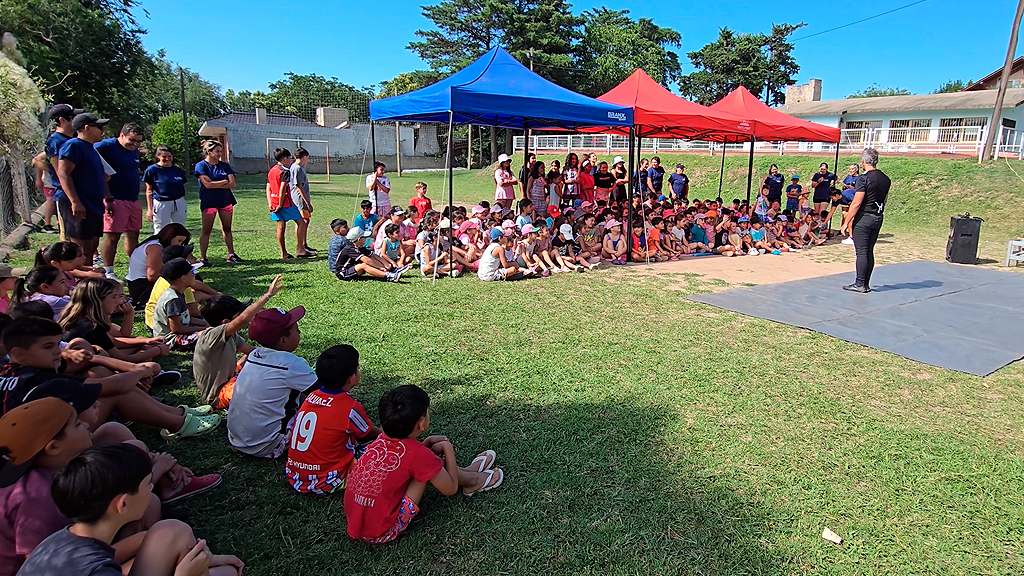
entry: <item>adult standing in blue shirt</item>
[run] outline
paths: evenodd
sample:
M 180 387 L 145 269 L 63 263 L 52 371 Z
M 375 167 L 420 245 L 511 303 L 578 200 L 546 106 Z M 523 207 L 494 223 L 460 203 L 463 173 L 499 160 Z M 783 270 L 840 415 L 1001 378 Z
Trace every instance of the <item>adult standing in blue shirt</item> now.
M 819 171 L 813 175 L 811 183 L 814 188 L 813 199 L 813 208 L 815 213 L 818 214 L 823 210 L 827 210 L 832 188 L 837 179 L 837 175 L 828 171 L 828 164 L 823 162 L 819 167 Z
M 688 176 L 684 173 L 685 167 L 682 163 L 676 165 L 674 173 L 669 176 L 669 181 L 674 199 L 684 200 L 688 200 L 689 181 Z
M 55 123 L 55 130 L 47 139 L 45 149 L 48 165 L 49 176 L 53 190 L 52 196 L 46 198 L 44 209 L 45 222 L 44 231 L 52 231 L 50 223 L 56 210 L 56 203 L 63 194 L 57 173 L 58 158 L 61 147 L 69 140 L 75 137 L 75 131 L 72 125 L 72 121 L 76 115 L 81 114 L 85 110 L 75 108 L 67 104 L 57 104 L 52 107 L 48 113 L 49 119 Z M 60 218 L 57 222 L 60 226 Z M 62 232 L 66 237 L 66 232 Z
M 143 178 L 146 187 L 147 205 L 146 220 L 153 223 L 153 235 L 159 234 L 160 230 L 169 224 L 174 223 L 185 225 L 186 219 L 185 189 L 186 175 L 182 169 L 173 165 L 173 154 L 170 148 L 164 145 L 156 147 L 155 155 L 157 162 L 146 169 Z
M 764 180 L 761 187 L 768 187 L 768 193 L 767 198 L 769 205 L 773 202 L 777 201 L 781 202 L 783 192 L 784 178 L 779 172 L 778 166 L 773 163 L 770 167 L 769 173 Z
M 660 196 L 662 190 L 665 171 L 663 167 L 660 166 L 660 158 L 657 156 L 653 156 L 651 160 L 650 166 L 647 171 L 647 186 L 650 192 L 652 192 Z
M 143 128 L 134 123 L 125 123 L 117 137 L 103 140 L 95 145 L 96 150 L 115 172 L 107 183 L 112 200 L 112 209 L 105 211 L 103 226 L 104 237 L 101 251 L 104 267 L 108 278 L 118 280 L 114 272 L 114 267 L 118 243 L 123 234 L 125 251 L 128 258 L 138 245 L 139 235 L 142 224 L 142 213 L 139 201 L 140 187 L 139 158 L 138 149 L 144 138 Z
M 232 229 L 233 207 L 237 202 L 231 191 L 236 187 L 234 172 L 230 165 L 223 161 L 223 146 L 217 141 L 209 140 L 204 142 L 203 149 L 206 157 L 195 165 L 194 174 L 199 181 L 199 190 L 202 225 L 200 240 L 201 262 L 208 266 L 207 251 L 215 219 L 219 217 L 221 225 L 223 239 L 228 251 L 226 261 L 230 263 L 240 263 L 244 261 L 236 255 L 234 249 Z
M 107 187 L 107 179 L 102 159 L 93 146 L 102 139 L 104 129 L 109 119 L 100 119 L 89 113 L 75 115 L 72 125 L 77 136 L 64 143 L 59 152 L 57 174 L 63 193 L 57 204 L 58 213 L 67 238 L 82 247 L 87 262 L 92 262 L 103 230 L 104 212 L 113 210 L 113 200 Z

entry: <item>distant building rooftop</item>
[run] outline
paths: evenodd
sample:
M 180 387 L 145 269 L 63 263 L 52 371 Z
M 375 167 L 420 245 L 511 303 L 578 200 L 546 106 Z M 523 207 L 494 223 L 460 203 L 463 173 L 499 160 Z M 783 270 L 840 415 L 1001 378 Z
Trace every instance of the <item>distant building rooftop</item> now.
M 980 90 L 976 91 L 920 95 L 891 96 L 864 98 L 853 98 L 838 100 L 799 102 L 776 108 L 790 115 L 801 117 L 816 116 L 838 116 L 845 112 L 852 114 L 858 113 L 928 110 L 989 109 L 994 107 L 996 96 L 996 90 Z M 1014 108 L 1024 103 L 1024 88 L 1012 88 L 1007 90 L 1004 102 L 1004 108 Z

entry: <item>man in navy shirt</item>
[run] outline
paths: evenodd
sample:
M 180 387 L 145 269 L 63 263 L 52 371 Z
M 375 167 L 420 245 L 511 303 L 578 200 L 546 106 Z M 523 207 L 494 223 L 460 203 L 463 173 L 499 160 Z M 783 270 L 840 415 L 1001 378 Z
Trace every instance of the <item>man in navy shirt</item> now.
M 144 138 L 143 129 L 134 123 L 126 123 L 117 138 L 106 139 L 94 145 L 96 150 L 115 172 L 110 178 L 108 184 L 110 194 L 113 199 L 112 208 L 104 213 L 103 222 L 104 237 L 101 252 L 107 277 L 117 280 L 113 270 L 119 239 L 124 235 L 124 247 L 128 258 L 137 246 L 142 223 L 142 213 L 139 201 L 140 191 L 139 157 L 138 148 Z
M 54 132 L 48 137 L 45 147 L 45 151 L 48 163 L 48 169 L 51 185 L 54 189 L 52 201 L 48 199 L 46 209 L 46 222 L 49 222 L 56 207 L 56 203 L 63 195 L 57 173 L 58 155 L 63 144 L 75 136 L 75 131 L 72 126 L 72 121 L 77 114 L 81 114 L 85 110 L 74 108 L 67 104 L 57 104 L 52 107 L 48 113 L 49 119 L 55 123 Z
M 57 172 L 63 195 L 58 201 L 58 211 L 66 237 L 82 247 L 87 262 L 91 262 L 95 254 L 103 227 L 103 215 L 106 207 L 112 210 L 112 199 L 109 195 L 103 161 L 93 146 L 102 139 L 104 129 L 109 120 L 101 119 L 89 113 L 75 115 L 72 126 L 78 135 L 63 144 L 60 150 Z

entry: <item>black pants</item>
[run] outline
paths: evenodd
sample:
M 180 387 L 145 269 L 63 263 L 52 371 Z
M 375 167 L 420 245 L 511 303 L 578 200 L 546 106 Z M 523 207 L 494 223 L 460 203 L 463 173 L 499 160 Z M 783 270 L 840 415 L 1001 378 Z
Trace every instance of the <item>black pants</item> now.
M 153 287 L 156 282 L 151 282 L 145 278 L 133 280 L 127 281 L 129 291 L 129 295 L 135 309 L 144 309 L 150 298 Z
M 875 264 L 873 252 L 883 221 L 883 214 L 861 212 L 854 219 L 851 236 L 855 244 L 856 260 L 856 284 L 860 286 L 869 286 L 870 278 Z

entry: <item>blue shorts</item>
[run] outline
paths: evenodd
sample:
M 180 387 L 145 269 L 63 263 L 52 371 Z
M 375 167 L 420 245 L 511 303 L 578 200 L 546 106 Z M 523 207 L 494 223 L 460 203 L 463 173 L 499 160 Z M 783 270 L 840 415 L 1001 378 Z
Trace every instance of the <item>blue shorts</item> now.
M 798 208 L 799 203 L 798 199 L 787 198 L 786 206 L 785 210 L 795 212 Z
M 270 219 L 275 222 L 280 221 L 296 221 L 302 219 L 301 213 L 297 207 L 293 206 L 279 209 L 277 212 L 270 212 Z

